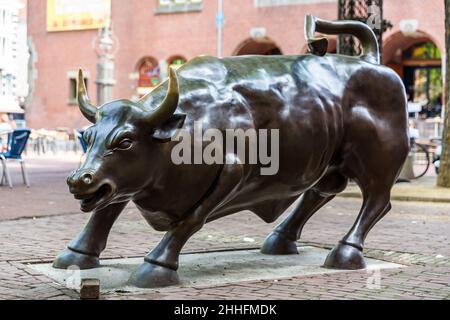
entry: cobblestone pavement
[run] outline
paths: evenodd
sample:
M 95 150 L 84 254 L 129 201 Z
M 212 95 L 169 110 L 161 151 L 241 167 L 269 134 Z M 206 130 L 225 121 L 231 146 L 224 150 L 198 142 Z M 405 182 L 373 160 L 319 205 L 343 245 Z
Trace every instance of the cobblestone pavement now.
M 359 271 L 232 284 L 208 287 L 168 288 L 139 293 L 119 292 L 103 295 L 102 299 L 356 299 L 450 299 L 450 205 L 419 202 L 393 202 L 393 209 L 371 232 L 366 243 L 366 256 L 403 264 L 405 268 L 380 271 L 378 282 L 378 274 Z M 50 262 L 67 244 L 83 226 L 89 216 L 77 212 L 76 203 L 65 194 L 62 183 L 52 186 L 46 185 L 47 190 L 56 192 L 50 196 L 58 203 L 45 214 L 45 200 L 36 199 L 38 204 L 24 202 L 14 194 L 14 201 L 22 203 L 21 215 L 5 212 L 2 207 L 0 226 L 1 243 L 0 248 L 0 299 L 78 299 L 77 293 L 62 286 L 28 267 L 29 263 Z M 250 213 L 244 212 L 208 224 L 188 242 L 184 252 L 196 252 L 245 248 L 257 248 L 276 224 L 266 224 Z M 301 243 L 330 248 L 350 229 L 361 204 L 360 200 L 337 198 L 317 213 L 305 227 Z M 114 227 L 103 258 L 144 256 L 161 238 L 162 234 L 151 229 L 133 206 L 129 206 Z M 11 204 L 13 200 L 3 197 L 7 193 L 12 192 L 1 187 L 0 192 L 2 203 Z M 65 168 L 59 166 L 61 175 L 70 165 Z M 15 189 L 19 196 L 24 192 L 19 188 Z M 32 195 L 35 191 L 34 187 L 29 190 Z

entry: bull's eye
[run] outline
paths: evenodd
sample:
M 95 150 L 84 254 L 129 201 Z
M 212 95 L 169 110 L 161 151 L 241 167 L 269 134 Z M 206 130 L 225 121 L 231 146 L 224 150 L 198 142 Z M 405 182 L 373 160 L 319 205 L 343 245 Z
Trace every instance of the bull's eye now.
M 122 139 L 118 145 L 117 145 L 116 149 L 123 150 L 127 150 L 131 148 L 132 144 L 132 140 L 128 139 L 123 139 L 123 141 Z

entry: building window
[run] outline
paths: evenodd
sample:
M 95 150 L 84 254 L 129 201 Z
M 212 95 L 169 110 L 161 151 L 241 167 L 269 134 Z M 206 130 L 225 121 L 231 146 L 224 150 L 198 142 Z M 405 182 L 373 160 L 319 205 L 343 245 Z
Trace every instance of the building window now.
M 78 104 L 77 99 L 77 78 L 73 76 L 72 75 L 69 79 L 69 99 L 68 104 L 72 105 L 76 105 Z M 86 88 L 88 88 L 88 80 L 85 76 L 84 82 L 85 80 Z
M 3 86 L 3 72 L 0 68 L 0 95 L 5 95 L 4 89 Z
M 176 69 L 177 69 L 183 65 L 187 62 L 186 58 L 182 57 L 184 56 L 177 55 L 175 56 L 171 56 L 173 57 L 169 58 L 167 62 L 169 67 L 173 67 Z
M 155 12 L 158 14 L 172 13 L 193 12 L 197 12 L 202 10 L 203 0 L 155 0 L 158 1 L 157 7 Z
M 424 43 L 420 43 L 413 46 L 404 52 L 403 60 L 404 59 L 405 60 L 409 59 L 416 60 L 438 60 L 440 64 L 440 62 L 442 58 L 441 52 L 440 51 L 434 43 L 430 42 L 426 42 Z
M 10 74 L 5 77 L 5 90 L 4 88 L 5 95 L 10 96 L 14 95 L 13 94 L 14 85 L 13 84 L 13 78 Z
M 6 55 L 6 39 L 4 37 L 0 37 L 0 55 L 3 57 L 7 56 Z
M 160 68 L 158 62 L 155 58 L 151 57 L 147 57 L 142 59 L 138 66 L 138 72 L 139 76 L 138 81 L 138 89 L 137 87 L 138 95 L 141 97 L 149 92 L 156 86 L 161 82 Z
M 422 109 L 420 115 L 427 118 L 440 116 L 442 112 L 443 97 L 442 84 L 443 77 L 441 64 L 442 54 L 435 44 L 429 41 L 416 44 L 407 49 L 403 53 L 402 61 L 403 67 L 403 77 L 407 93 L 410 101 L 417 104 L 421 105 Z
M 292 5 L 311 4 L 328 3 L 337 2 L 337 0 L 254 0 L 255 2 L 255 7 L 270 7 L 281 6 Z
M 0 9 L 1 14 L 0 15 L 0 25 L 4 26 L 2 27 L 7 27 L 10 22 L 9 16 L 9 12 L 5 9 L 1 10 Z

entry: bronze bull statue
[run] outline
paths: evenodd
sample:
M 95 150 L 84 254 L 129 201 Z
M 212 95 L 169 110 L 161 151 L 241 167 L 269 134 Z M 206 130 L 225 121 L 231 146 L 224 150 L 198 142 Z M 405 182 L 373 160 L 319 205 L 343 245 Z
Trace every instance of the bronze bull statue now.
M 329 268 L 360 269 L 366 267 L 363 255 L 364 240 L 371 229 L 391 209 L 390 192 L 408 152 L 407 117 L 405 90 L 401 79 L 390 69 L 379 65 L 377 38 L 366 24 L 353 21 L 328 22 L 307 15 L 306 36 L 312 54 L 296 56 L 248 56 L 223 58 L 205 57 L 195 58 L 176 71 L 171 68 L 169 78 L 138 102 L 124 100 L 112 101 L 98 108 L 88 100 L 81 70 L 78 81 L 78 99 L 81 113 L 94 124 L 83 134 L 88 147 L 85 163 L 68 178 L 69 191 L 81 202 L 81 211 L 93 213 L 84 229 L 55 260 L 54 267 L 63 269 L 75 264 L 84 269 L 99 267 L 99 255 L 105 248 L 111 227 L 128 202 L 133 201 L 148 223 L 156 229 L 167 232 L 161 242 L 146 256 L 142 265 L 133 275 L 131 281 L 138 287 L 156 287 L 179 283 L 177 271 L 180 252 L 188 239 L 206 223 L 243 210 L 250 210 L 266 222 L 273 222 L 301 196 L 297 206 L 281 224 L 267 237 L 261 250 L 265 254 L 278 255 L 297 254 L 297 242 L 305 224 L 314 213 L 345 189 L 349 179 L 355 180 L 363 192 L 363 206 L 352 228 L 329 254 L 324 265 Z M 223 156 L 236 158 L 234 162 L 206 164 L 174 164 L 170 155 L 177 142 L 171 138 L 182 129 L 192 133 L 195 122 L 201 122 L 205 130 L 213 128 L 224 132 L 228 129 L 279 129 L 279 162 L 276 174 L 261 175 L 261 163 L 249 164 L 224 151 Z M 359 57 L 326 54 L 327 38 L 314 38 L 315 31 L 327 34 L 350 34 L 359 38 L 363 52 Z

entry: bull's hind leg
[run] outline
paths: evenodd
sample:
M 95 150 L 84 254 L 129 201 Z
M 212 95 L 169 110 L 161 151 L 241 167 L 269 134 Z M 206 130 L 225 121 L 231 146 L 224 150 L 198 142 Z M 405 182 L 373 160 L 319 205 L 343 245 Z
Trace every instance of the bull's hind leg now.
M 355 223 L 347 234 L 330 253 L 325 262 L 324 267 L 339 269 L 362 269 L 366 267 L 363 255 L 364 242 L 368 234 L 375 224 L 383 218 L 391 208 L 390 197 L 390 192 L 397 178 L 408 152 L 408 140 L 404 118 L 400 118 L 396 124 L 395 117 L 389 114 L 385 114 L 386 121 L 375 121 L 369 117 L 370 113 L 365 113 L 358 110 L 352 120 L 348 135 L 352 140 L 348 142 L 348 153 L 344 156 L 343 171 L 358 183 L 362 191 L 363 197 L 363 204 Z
M 86 225 L 80 233 L 72 240 L 67 249 L 60 253 L 53 263 L 53 267 L 60 269 L 66 269 L 72 266 L 77 266 L 81 269 L 89 269 L 99 267 L 99 257 L 102 251 L 105 249 L 109 233 L 114 223 L 127 204 L 127 202 L 124 203 L 114 204 L 109 206 L 101 210 L 95 211 Z
M 406 133 L 403 141 L 400 132 L 396 138 L 394 135 L 388 135 L 392 139 L 384 139 L 378 142 L 376 136 L 370 136 L 370 130 L 366 135 L 367 141 L 355 147 L 356 152 L 348 155 L 347 160 L 344 166 L 347 171 L 349 176 L 355 180 L 361 188 L 363 196 L 363 204 L 355 223 L 347 234 L 329 254 L 324 264 L 325 267 L 336 269 L 347 269 L 352 270 L 365 268 L 366 266 L 363 255 L 364 242 L 369 232 L 375 224 L 383 218 L 391 208 L 390 197 L 390 193 L 393 185 L 400 171 L 405 158 L 408 151 Z M 377 131 L 378 137 L 382 136 L 385 132 Z
M 383 218 L 391 208 L 390 199 L 390 187 L 386 190 L 381 190 L 378 192 L 363 191 L 364 200 L 362 208 L 355 223 L 349 232 L 329 254 L 324 264 L 325 267 L 336 269 L 348 269 L 352 270 L 357 269 L 362 269 L 366 267 L 363 255 L 364 240 L 371 229 L 376 223 Z
M 362 68 L 353 74 L 347 83 L 342 102 L 346 113 L 345 117 L 346 131 L 341 155 L 343 162 L 341 167 L 344 174 L 357 182 L 363 193 L 363 205 L 355 223 L 348 233 L 330 253 L 325 262 L 325 267 L 343 269 L 360 269 L 365 267 L 363 255 L 364 240 L 372 228 L 391 208 L 390 199 L 391 189 L 399 174 L 408 152 L 407 117 L 407 108 L 403 84 L 397 75 L 390 70 L 381 68 Z
M 306 223 L 312 216 L 316 212 L 327 203 L 333 199 L 335 195 L 341 192 L 346 188 L 348 179 L 336 171 L 325 176 L 311 189 L 305 192 L 297 206 L 289 216 L 279 225 L 275 229 L 266 239 L 261 249 L 262 254 L 281 255 L 298 254 L 297 245 L 296 241 L 300 239 L 302 230 Z

